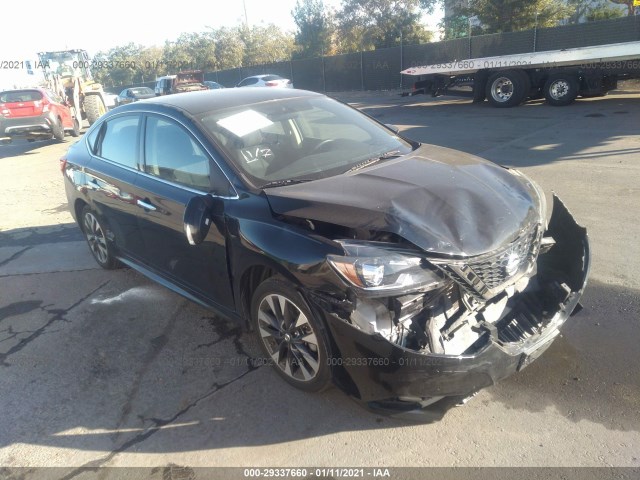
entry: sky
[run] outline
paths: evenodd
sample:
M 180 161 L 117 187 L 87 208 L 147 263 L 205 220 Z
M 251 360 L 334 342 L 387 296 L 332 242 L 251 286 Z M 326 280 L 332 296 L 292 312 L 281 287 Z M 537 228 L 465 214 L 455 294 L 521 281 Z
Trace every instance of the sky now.
M 296 31 L 291 14 L 297 0 L 212 0 L 208 1 L 190 0 L 188 8 L 176 8 L 170 9 L 169 5 L 188 5 L 185 1 L 144 2 L 133 0 L 110 0 L 100 3 L 103 7 L 98 11 L 86 7 L 82 2 L 69 4 L 59 12 L 51 9 L 51 2 L 43 0 L 30 0 L 28 11 L 38 14 L 28 13 L 25 19 L 25 3 L 12 1 L 2 3 L 2 19 L 24 19 L 27 23 L 15 22 L 15 32 L 11 28 L 11 22 L 3 22 L 4 26 L 0 34 L 0 62 L 30 60 L 35 63 L 37 52 L 72 49 L 85 49 L 91 58 L 96 52 L 132 42 L 146 46 L 163 45 L 166 40 L 175 40 L 182 32 L 199 32 L 214 28 L 237 26 L 245 21 L 245 4 L 248 25 L 265 25 L 272 23 L 287 31 Z M 27 75 L 24 69 L 6 69 L 0 69 L 0 88 L 11 88 L 13 84 L 27 84 L 33 77 Z M 425 20 L 433 31 L 439 19 L 435 15 Z M 340 5 L 340 0 L 324 0 L 325 5 L 335 7 Z M 79 5 L 75 10 L 71 5 Z

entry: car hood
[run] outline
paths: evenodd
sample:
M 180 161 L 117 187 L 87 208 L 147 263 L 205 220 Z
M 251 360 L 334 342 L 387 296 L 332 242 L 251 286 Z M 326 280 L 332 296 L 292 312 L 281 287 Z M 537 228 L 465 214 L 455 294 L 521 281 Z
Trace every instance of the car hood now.
M 467 257 L 492 252 L 517 238 L 524 230 L 543 220 L 542 201 L 533 184 L 526 177 L 513 174 L 503 167 L 462 152 L 432 145 L 423 145 L 415 151 L 398 159 L 384 161 L 356 172 L 310 182 L 264 190 L 274 213 L 325 222 L 351 228 L 395 233 L 429 253 Z

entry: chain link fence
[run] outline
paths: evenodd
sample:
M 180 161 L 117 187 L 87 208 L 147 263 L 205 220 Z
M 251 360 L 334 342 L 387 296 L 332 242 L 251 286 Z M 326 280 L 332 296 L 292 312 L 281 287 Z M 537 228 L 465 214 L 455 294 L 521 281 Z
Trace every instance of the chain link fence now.
M 635 41 L 640 41 L 640 15 L 609 20 L 507 33 L 484 35 L 416 45 L 410 45 L 357 53 L 288 61 L 205 73 L 205 79 L 215 81 L 227 87 L 232 87 L 247 76 L 270 73 L 291 79 L 295 87 L 320 92 L 329 92 L 363 90 L 391 90 L 404 88 L 401 70 L 416 66 L 443 63 L 457 60 L 590 46 Z M 109 89 L 119 91 L 132 85 Z M 153 88 L 154 83 L 143 84 Z

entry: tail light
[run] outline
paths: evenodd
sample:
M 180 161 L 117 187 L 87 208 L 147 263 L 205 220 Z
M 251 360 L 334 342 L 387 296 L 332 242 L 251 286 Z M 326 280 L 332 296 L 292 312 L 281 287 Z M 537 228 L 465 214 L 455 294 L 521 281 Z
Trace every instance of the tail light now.
M 65 156 L 64 156 L 59 159 L 60 165 L 60 169 L 63 174 L 64 174 L 65 170 L 66 170 L 67 160 Z
M 277 86 L 278 84 L 278 83 L 274 81 L 269 81 L 265 83 L 265 86 L 270 86 L 268 87 Z
M 34 113 L 38 114 L 43 113 L 45 113 L 49 111 L 49 106 L 48 102 L 44 99 L 40 100 L 33 101 Z
M 0 114 L 5 117 L 6 117 L 10 116 L 11 112 L 9 109 L 8 110 L 3 102 L 1 105 L 0 103 Z

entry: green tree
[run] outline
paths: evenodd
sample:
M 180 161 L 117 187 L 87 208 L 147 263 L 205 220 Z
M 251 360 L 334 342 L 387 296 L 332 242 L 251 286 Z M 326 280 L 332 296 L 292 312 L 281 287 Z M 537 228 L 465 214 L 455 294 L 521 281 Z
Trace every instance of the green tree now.
M 115 85 L 130 84 L 135 81 L 137 64 L 136 60 L 138 53 L 143 47 L 130 42 L 129 44 L 115 47 L 106 52 L 98 52 L 93 59 L 94 68 L 92 70 L 92 74 L 97 81 L 106 85 Z
M 250 27 L 242 26 L 230 28 L 210 29 L 204 32 L 196 32 L 182 33 L 176 40 L 169 40 L 161 47 L 145 47 L 131 43 L 123 46 L 117 46 L 105 52 L 98 52 L 94 58 L 100 66 L 105 64 L 105 68 L 94 69 L 94 78 L 109 87 L 152 81 L 159 76 L 176 73 L 181 70 L 196 69 L 210 71 L 289 60 L 294 49 L 294 39 L 292 34 L 286 33 L 274 25 Z
M 634 14 L 634 4 L 633 6 L 634 1 L 632 0 L 609 0 L 613 3 L 621 5 L 625 5 L 627 8 L 627 15 L 629 16 L 633 16 Z
M 284 32 L 278 27 L 270 23 L 266 27 L 255 25 L 250 28 L 244 26 L 239 28 L 239 36 L 244 45 L 243 60 L 243 66 L 249 66 L 276 62 L 290 59 L 294 49 L 294 39 L 292 35 Z
M 214 70 L 217 66 L 217 60 L 215 54 L 215 39 L 211 32 L 204 32 L 200 33 L 183 33 L 174 41 L 166 41 L 163 56 L 167 73 L 172 74 L 179 70 L 188 68 L 192 69 L 209 70 Z
M 432 11 L 436 0 L 343 0 L 342 7 L 338 13 L 340 48 L 341 52 L 351 52 L 391 47 L 399 45 L 401 40 L 407 44 L 416 44 L 431 41 L 432 35 L 421 22 L 422 13 L 426 11 Z
M 295 42 L 297 50 L 295 56 L 299 58 L 316 57 L 328 54 L 332 51 L 332 39 L 335 29 L 333 23 L 332 13 L 326 8 L 322 0 L 297 0 L 295 8 L 291 13 L 297 28 L 295 35 Z
M 456 14 L 468 17 L 477 17 L 482 33 L 496 33 L 517 31 L 531 29 L 535 27 L 549 27 L 557 25 L 560 20 L 564 20 L 571 14 L 572 10 L 565 1 L 561 0 L 469 0 L 468 7 L 460 7 L 454 10 Z
M 467 15 L 455 13 L 444 18 L 443 18 L 442 22 L 438 25 L 442 32 L 445 40 L 466 37 L 471 33 L 474 33 L 471 30 L 470 21 Z
M 588 21 L 603 20 L 625 16 L 623 10 L 613 5 L 611 1 L 607 0 L 601 0 L 597 2 L 590 0 L 567 0 L 567 4 L 571 8 L 572 12 L 568 23 L 578 23 L 586 20 Z
M 154 81 L 158 77 L 165 73 L 162 63 L 163 55 L 163 49 L 160 47 L 153 46 L 151 47 L 145 48 L 138 53 L 136 59 L 136 76 L 135 81 L 141 83 Z
M 624 13 L 622 9 L 614 7 L 606 0 L 601 2 L 597 5 L 589 9 L 586 15 L 586 19 L 589 21 L 605 20 L 615 18 L 619 18 L 624 16 Z
M 215 54 L 217 61 L 217 69 L 228 69 L 241 67 L 244 55 L 245 46 L 241 38 L 239 28 L 229 28 L 224 27 L 212 31 L 212 35 L 215 43 Z

